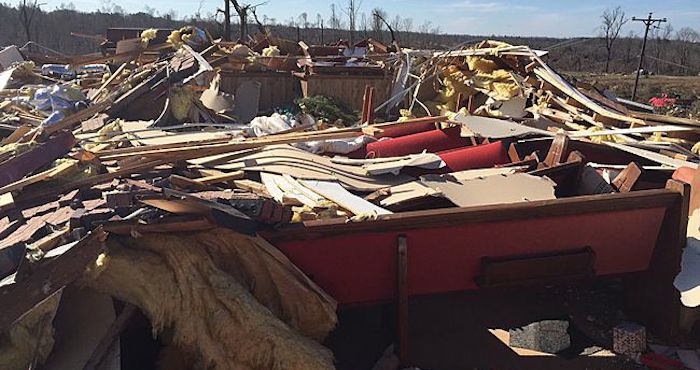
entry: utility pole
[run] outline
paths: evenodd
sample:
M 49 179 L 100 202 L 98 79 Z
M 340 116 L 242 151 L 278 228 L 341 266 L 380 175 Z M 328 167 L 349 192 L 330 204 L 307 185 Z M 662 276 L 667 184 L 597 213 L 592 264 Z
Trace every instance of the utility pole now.
M 632 21 L 637 21 L 645 23 L 645 31 L 642 48 L 640 56 L 638 68 L 636 72 L 635 82 L 632 97 L 633 102 L 636 98 L 637 90 L 639 81 L 640 73 L 643 65 L 648 34 L 649 30 L 651 26 L 658 22 L 659 25 L 664 22 L 668 22 L 666 18 L 660 19 L 656 19 L 652 18 L 652 13 L 650 12 L 647 18 L 640 18 L 632 17 Z

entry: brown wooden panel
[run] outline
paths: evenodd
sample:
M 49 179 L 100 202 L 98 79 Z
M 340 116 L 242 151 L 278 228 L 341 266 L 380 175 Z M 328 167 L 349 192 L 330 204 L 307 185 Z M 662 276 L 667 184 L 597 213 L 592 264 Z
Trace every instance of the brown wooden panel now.
M 235 94 L 237 87 L 248 81 L 255 81 L 260 82 L 261 86 L 259 108 L 260 112 L 270 111 L 275 108 L 293 103 L 295 99 L 302 96 L 299 84 L 299 80 L 290 73 L 286 72 L 227 72 L 221 72 L 221 82 L 220 89 L 224 92 Z
M 305 97 L 319 95 L 334 97 L 354 110 L 361 112 L 363 103 L 363 98 L 366 86 L 370 86 L 374 88 L 374 101 L 378 105 L 389 99 L 391 87 L 391 76 L 366 76 L 326 75 L 315 74 L 304 77 L 301 81 L 302 92 Z
M 481 263 L 481 274 L 477 279 L 477 284 L 481 287 L 501 286 L 518 284 L 547 282 L 555 280 L 590 277 L 594 276 L 594 270 L 595 252 L 589 247 L 553 253 L 500 257 L 483 257 Z

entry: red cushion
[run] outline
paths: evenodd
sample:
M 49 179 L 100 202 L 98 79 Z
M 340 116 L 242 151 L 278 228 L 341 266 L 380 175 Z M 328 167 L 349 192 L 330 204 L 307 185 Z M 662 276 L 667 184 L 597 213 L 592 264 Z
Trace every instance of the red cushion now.
M 446 150 L 470 145 L 471 140 L 460 136 L 461 127 L 454 127 L 444 130 L 435 130 L 374 142 L 367 145 L 367 158 L 378 158 L 400 156 L 419 153 L 426 149 L 429 152 L 438 152 Z
M 389 127 L 382 129 L 382 136 L 394 138 L 428 131 L 432 131 L 436 129 L 435 123 L 431 122 L 424 123 L 405 124 Z
M 493 143 L 463 148 L 456 150 L 449 150 L 438 154 L 447 165 L 442 172 L 452 172 L 482 168 L 489 168 L 497 165 L 510 163 L 505 146 L 501 140 Z

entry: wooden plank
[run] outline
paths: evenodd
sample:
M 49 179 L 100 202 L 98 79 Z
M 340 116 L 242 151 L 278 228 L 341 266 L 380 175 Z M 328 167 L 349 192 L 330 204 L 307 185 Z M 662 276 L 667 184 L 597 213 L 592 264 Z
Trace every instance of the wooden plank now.
M 207 176 L 195 179 L 193 180 L 202 184 L 209 185 L 228 182 L 234 180 L 239 180 L 244 178 L 245 174 L 243 171 L 235 171 L 233 172 L 216 175 Z
M 73 126 L 89 118 L 98 113 L 103 111 L 109 107 L 111 103 L 110 101 L 104 101 L 92 105 L 82 110 L 68 116 L 58 122 L 43 129 L 44 135 L 49 135 L 67 129 L 72 129 Z
M 166 194 L 166 198 L 152 197 L 146 197 L 139 199 L 139 201 L 150 206 L 176 214 L 185 215 L 199 215 L 204 216 L 219 225 L 225 227 L 247 234 L 252 234 L 256 232 L 259 224 L 246 215 L 232 207 L 213 201 L 205 200 L 189 194 L 169 189 L 162 189 Z
M 110 233 L 131 236 L 135 232 L 142 233 L 162 233 L 185 232 L 189 232 L 209 230 L 217 226 L 205 218 L 198 217 L 194 218 L 190 217 L 167 217 L 164 221 L 150 224 L 144 224 L 137 220 L 129 220 L 109 221 L 103 225 L 104 230 Z
M 393 213 L 377 206 L 359 197 L 352 194 L 336 182 L 303 180 L 299 182 L 312 191 L 328 199 L 356 215 L 374 214 L 379 215 L 387 215 Z
M 629 128 L 595 131 L 591 132 L 581 131 L 571 131 L 567 134 L 573 138 L 586 137 L 590 137 L 612 135 L 641 134 L 649 134 L 659 132 L 665 133 L 666 132 L 686 132 L 691 131 L 695 132 L 700 131 L 700 128 L 689 127 L 685 126 L 667 125 L 662 125 L 660 126 L 649 126 Z
M 258 195 L 263 196 L 270 198 L 271 196 L 263 184 L 249 179 L 245 179 L 243 180 L 234 180 L 233 182 L 234 186 L 240 189 L 248 191 L 254 193 Z
M 265 233 L 265 237 L 272 241 L 301 240 L 312 239 L 360 232 L 399 231 L 421 228 L 436 228 L 467 223 L 477 223 L 510 220 L 556 217 L 587 213 L 609 212 L 629 210 L 667 207 L 679 201 L 681 195 L 667 189 L 655 189 L 653 190 L 643 190 L 625 193 L 601 194 L 540 201 L 495 205 L 404 212 L 381 216 L 373 222 L 351 223 L 328 221 L 324 224 L 317 223 L 313 226 L 293 226 L 282 228 L 278 232 Z
M 661 164 L 669 166 L 673 168 L 685 167 L 698 168 L 698 164 L 691 162 L 674 159 L 655 152 L 639 148 L 631 147 L 633 146 L 619 144 L 610 142 L 603 142 L 603 144 L 650 160 Z
M 28 177 L 19 180 L 7 185 L 0 188 L 0 194 L 20 190 L 25 187 L 29 185 L 37 183 L 56 176 L 70 169 L 77 168 L 78 161 L 71 161 L 67 162 L 64 162 L 55 167 Z
M 647 113 L 644 112 L 630 111 L 631 116 L 642 120 L 660 122 L 678 125 L 700 126 L 700 120 L 677 117 Z
M 0 164 L 0 186 L 5 186 L 21 179 L 27 175 L 43 166 L 48 164 L 61 157 L 70 151 L 75 144 L 76 140 L 70 132 L 66 132 L 55 136 L 48 141 L 37 146 L 31 148 L 27 151 L 8 160 Z
M 626 122 L 644 125 L 643 121 L 639 119 L 621 114 L 606 108 L 598 104 L 580 92 L 546 66 L 538 57 L 535 57 L 543 67 L 534 69 L 534 73 L 541 79 L 555 87 L 560 91 L 570 97 L 576 100 L 592 111 L 600 115 L 616 121 Z
M 27 125 L 22 125 L 18 127 L 10 134 L 10 135 L 6 137 L 1 141 L 0 142 L 0 146 L 7 145 L 5 144 L 13 143 L 17 142 L 32 129 L 31 126 Z
M 109 181 L 118 178 L 123 177 L 143 171 L 149 170 L 157 166 L 166 163 L 163 161 L 149 161 L 127 168 L 121 168 L 113 172 L 100 174 L 77 180 L 40 192 L 28 194 L 22 197 L 20 201 L 27 202 L 31 202 L 48 198 L 54 198 L 61 194 L 64 194 L 76 189 L 83 187 L 89 187 Z

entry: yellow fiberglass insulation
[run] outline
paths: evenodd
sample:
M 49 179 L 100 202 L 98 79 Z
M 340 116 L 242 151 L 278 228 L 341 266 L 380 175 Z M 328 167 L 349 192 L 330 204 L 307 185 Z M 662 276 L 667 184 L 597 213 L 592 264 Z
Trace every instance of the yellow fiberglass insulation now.
M 54 344 L 52 321 L 60 300 L 60 294 L 55 294 L 34 308 L 4 333 L 0 333 L 0 370 L 27 370 L 34 358 L 35 351 L 37 351 L 37 362 L 41 364 L 48 358 Z
M 265 370 L 300 369 L 334 369 L 331 352 L 314 340 L 322 340 L 336 324 L 335 302 L 310 281 L 280 252 L 260 238 L 245 236 L 226 229 L 216 229 L 203 232 L 183 234 L 147 234 L 134 238 L 108 240 L 109 256 L 105 264 L 85 279 L 89 286 L 138 306 L 150 319 L 155 332 L 160 333 L 166 329 L 172 338 L 172 344 L 196 357 L 200 367 L 213 370 L 256 369 Z
M 169 97 L 170 99 L 171 112 L 174 118 L 178 121 L 183 121 L 189 117 L 189 113 L 193 106 L 194 92 L 187 86 L 180 87 L 175 87 L 171 88 Z

